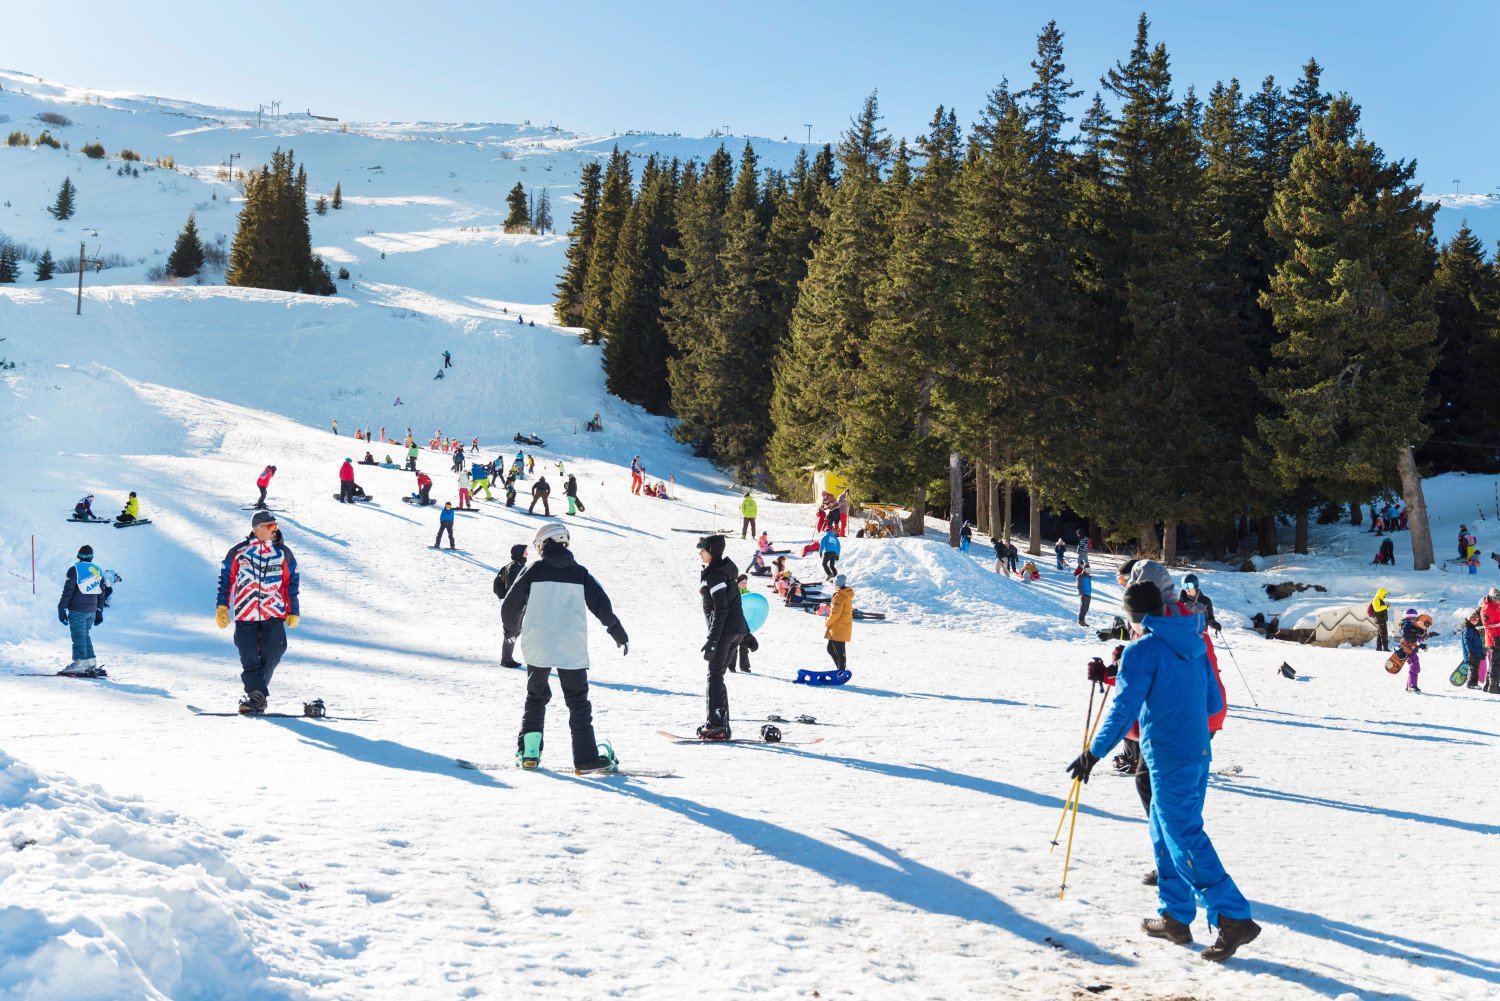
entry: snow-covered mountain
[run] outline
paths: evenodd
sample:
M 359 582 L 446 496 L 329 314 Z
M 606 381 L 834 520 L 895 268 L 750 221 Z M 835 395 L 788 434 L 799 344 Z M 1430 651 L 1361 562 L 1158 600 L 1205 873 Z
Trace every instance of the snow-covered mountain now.
M 856 625 L 845 688 L 793 686 L 798 669 L 824 667 L 823 620 L 775 603 L 750 674 L 729 678 L 737 736 L 753 736 L 767 715 L 813 714 L 823 725 L 784 724 L 785 746 L 675 746 L 654 731 L 690 732 L 704 713 L 696 534 L 737 525 L 740 494 L 650 416 L 605 394 L 597 349 L 552 324 L 550 304 L 563 238 L 500 233 L 505 192 L 518 181 L 551 191 L 564 229 L 580 161 L 628 142 L 634 152 L 707 156 L 719 140 L 661 136 L 588 137 L 515 126 L 329 123 L 294 114 L 257 127 L 254 113 L 65 87 L 4 73 L 0 131 L 52 129 L 72 151 L 0 147 L 0 232 L 32 248 L 121 255 L 127 263 L 88 275 L 79 317 L 72 277 L 0 287 L 0 462 L 0 997 L 9 998 L 928 998 L 1500 998 L 1489 906 L 1497 797 L 1484 764 L 1500 745 L 1496 699 L 1446 684 L 1458 652 L 1451 622 L 1498 574 L 1375 572 L 1372 536 L 1342 525 L 1315 528 L 1313 555 L 1260 561 L 1257 572 L 1197 567 L 1218 607 L 1231 716 L 1212 751 L 1240 774 L 1211 780 L 1206 824 L 1266 932 L 1224 968 L 1140 935 L 1138 920 L 1155 912 L 1146 827 L 1132 784 L 1097 771 L 1077 820 L 1067 899 L 1058 900 L 1063 850 L 1049 851 L 1089 695 L 1082 672 L 1121 597 L 1101 553 L 1090 630 L 1079 628 L 1073 578 L 1046 560 L 1034 585 L 995 573 L 987 539 L 961 555 L 940 539 L 846 539 L 843 563 L 862 607 L 890 617 Z M 577 475 L 586 512 L 561 519 L 631 635 L 625 659 L 597 627 L 589 635 L 595 724 L 628 766 L 676 771 L 674 778 L 578 780 L 567 771 L 565 707 L 554 698 L 542 773 L 461 771 L 453 759 L 512 760 L 526 678 L 501 668 L 493 573 L 542 520 L 494 502 L 459 517 L 457 554 L 430 550 L 437 515 L 398 502 L 413 480 L 403 471 L 356 467 L 375 504 L 350 508 L 334 502 L 340 460 L 397 449 L 348 437 L 357 426 L 426 442 L 438 430 L 510 456 L 515 431 L 538 433 L 537 473 Z M 219 164 L 255 165 L 278 146 L 295 149 L 318 192 L 343 185 L 345 208 L 311 220 L 320 253 L 352 273 L 333 298 L 145 281 L 191 210 L 207 238 L 232 231 L 238 191 Z M 321 696 L 343 721 L 201 719 L 186 708 L 233 709 L 240 673 L 229 635 L 213 627 L 214 583 L 224 551 L 246 533 L 256 472 L 277 463 L 270 498 L 302 568 L 302 619 L 272 686 L 273 709 Z M 1320 649 L 1265 640 L 1244 627 L 1257 610 L 1294 622 L 1326 606 L 1363 604 L 1377 585 L 1439 620 L 1416 697 L 1366 649 Z M 124 578 L 94 638 L 108 681 L 47 677 L 68 659 L 67 632 L 54 613 L 63 575 L 82 542 Z M 1445 552 L 1461 521 L 1477 528 L 1483 550 L 1499 549 L 1500 500 L 1493 478 L 1450 476 L 1428 484 L 1435 534 Z M 813 533 L 809 510 L 760 497 L 759 525 L 797 553 Z M 124 530 L 63 520 L 85 492 L 108 517 L 134 489 L 153 524 Z M 93 140 L 179 165 L 128 176 L 76 152 Z M 677 490 L 671 502 L 631 495 L 626 470 L 633 455 Z M 64 175 L 78 186 L 79 215 L 63 224 L 44 213 Z M 447 455 L 422 450 L 440 501 L 457 492 Z M 1284 579 L 1326 586 L 1272 603 L 1262 587 Z M 798 147 L 755 141 L 770 163 Z

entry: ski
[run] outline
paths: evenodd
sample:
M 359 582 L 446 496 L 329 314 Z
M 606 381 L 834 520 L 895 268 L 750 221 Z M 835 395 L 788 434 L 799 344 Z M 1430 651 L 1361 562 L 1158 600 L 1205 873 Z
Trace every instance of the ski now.
M 789 719 L 774 714 L 763 718 L 732 718 L 733 722 L 813 725 L 830 726 L 841 726 L 842 724 L 824 722 L 805 714 L 795 718 Z
M 620 768 L 610 772 L 594 772 L 579 774 L 570 769 L 550 769 L 539 767 L 532 769 L 521 769 L 513 764 L 508 765 L 495 762 L 476 762 L 460 758 L 454 760 L 460 768 L 481 771 L 528 771 L 567 775 L 572 774 L 582 778 L 638 777 L 643 778 L 665 778 L 674 777 L 676 773 L 670 770 L 652 770 L 628 768 Z
M 53 672 L 31 672 L 12 675 L 14 677 L 60 677 L 84 680 L 108 680 L 108 673 L 100 667 L 95 674 L 89 674 L 67 673 L 63 671 Z
M 114 527 L 118 529 L 121 528 L 152 524 L 151 519 L 137 519 L 130 522 L 115 522 Z
M 86 523 L 95 524 L 108 522 L 111 519 L 103 518 L 80 518 L 69 516 L 66 521 L 76 523 Z
M 430 546 L 426 548 L 434 550 L 453 552 L 456 555 L 466 555 L 469 551 L 452 547 Z
M 671 531 L 690 534 L 703 535 L 709 535 L 718 534 L 727 535 L 732 534 L 733 529 L 719 529 L 707 530 L 680 528 L 672 528 Z
M 324 716 L 320 717 L 309 716 L 304 713 L 278 713 L 266 712 L 251 714 L 245 714 L 237 711 L 231 712 L 218 712 L 208 711 L 192 705 L 186 706 L 195 716 L 208 717 L 237 717 L 244 716 L 248 718 L 324 720 L 329 721 L 343 721 L 370 722 L 377 721 L 372 718 Z
M 283 507 L 259 506 L 254 504 L 242 506 L 240 510 L 255 511 L 262 510 L 271 513 L 290 513 L 291 509 Z
M 758 738 L 734 738 L 727 740 L 704 740 L 695 736 L 687 736 L 675 734 L 660 729 L 657 734 L 679 744 L 754 744 L 772 746 L 777 744 L 790 745 L 807 745 L 822 742 L 825 738 L 819 737 L 802 740 L 783 740 L 775 742 L 768 742 Z

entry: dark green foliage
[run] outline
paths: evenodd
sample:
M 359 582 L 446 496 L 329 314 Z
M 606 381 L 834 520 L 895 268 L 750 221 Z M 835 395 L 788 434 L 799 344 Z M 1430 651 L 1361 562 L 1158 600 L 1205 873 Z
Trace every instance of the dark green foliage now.
M 339 280 L 350 280 L 350 273 L 347 267 L 341 266 L 338 272 L 338 276 Z
M 15 130 L 8 134 L 6 141 L 6 146 L 11 147 L 24 147 L 31 145 L 31 139 L 29 135 L 23 131 Z
M 673 204 L 678 177 L 676 163 L 664 164 L 653 156 L 643 170 L 640 194 L 629 207 L 617 242 L 603 361 L 609 391 L 654 413 L 667 413 L 670 404 L 667 383 L 669 343 L 663 321 L 662 296 L 666 281 L 669 256 L 676 243 Z
M 669 382 L 673 409 L 680 421 L 679 438 L 698 444 L 705 452 L 713 452 L 713 433 L 727 403 L 723 398 L 730 346 L 723 343 L 715 324 L 723 283 L 724 224 L 730 201 L 734 162 L 721 145 L 699 171 L 691 171 L 684 177 L 677 203 L 678 244 L 672 253 L 672 269 L 667 279 L 664 316 L 674 356 L 669 365 Z M 750 200 L 742 196 L 739 202 L 741 209 Z M 753 159 L 749 174 L 754 181 Z
M 335 210 L 342 209 L 343 199 L 341 187 L 341 182 L 337 182 L 331 199 L 331 207 Z
M 65 177 L 53 204 L 48 210 L 57 220 L 66 220 L 72 217 L 76 208 L 75 203 L 76 188 L 69 179 Z
M 35 272 L 37 282 L 50 280 L 54 276 L 55 263 L 49 249 L 45 249 L 38 261 Z
M 1424 462 L 1431 462 L 1438 471 L 1461 469 L 1478 472 L 1500 472 L 1500 404 L 1496 391 L 1500 384 L 1500 276 L 1493 261 L 1487 260 L 1481 243 L 1465 223 L 1439 254 L 1433 285 L 1435 310 L 1438 321 L 1438 360 L 1432 376 L 1435 406 L 1428 416 L 1433 436 L 1420 453 Z
M 53 149 L 61 149 L 62 143 L 50 135 L 49 131 L 43 130 L 37 137 L 35 141 L 35 146 L 47 146 Z
M 276 149 L 269 164 L 247 175 L 244 205 L 230 252 L 226 281 L 228 285 L 332 295 L 335 289 L 325 266 L 312 255 L 307 209 L 307 182 L 305 169 L 295 164 L 294 152 Z
M 553 226 L 550 197 L 547 191 L 544 187 L 535 199 L 535 208 L 532 221 L 533 227 L 536 232 L 543 234 L 550 232 Z
M 11 284 L 17 281 L 19 274 L 19 256 L 15 247 L 9 244 L 0 244 L 0 284 Z
M 84 145 L 80 147 L 80 152 L 87 157 L 91 159 L 102 159 L 107 156 L 107 152 L 101 143 L 96 141 Z
M 508 210 L 504 225 L 505 232 L 516 233 L 523 232 L 529 229 L 531 225 L 531 218 L 526 191 L 522 183 L 517 182 L 507 195 L 507 204 Z
M 565 326 L 580 326 L 583 321 L 583 296 L 588 274 L 589 254 L 593 239 L 601 192 L 601 165 L 597 162 L 587 162 L 582 167 L 579 193 L 580 205 L 573 215 L 567 235 L 570 241 L 566 253 L 566 266 L 557 288 L 555 311 L 559 323 Z
M 177 239 L 166 266 L 168 276 L 182 279 L 195 276 L 202 270 L 204 259 L 204 249 L 196 226 L 195 213 L 190 213 L 183 229 Z
M 128 148 L 120 150 L 119 155 L 120 160 L 139 162 L 141 158 L 140 154 Z M 171 165 L 164 165 L 169 169 Z
M 321 195 L 314 201 L 314 212 L 320 216 L 326 215 L 328 210 L 328 201 L 326 197 Z
M 628 153 L 623 153 L 616 147 L 612 152 L 605 171 L 589 258 L 588 274 L 583 289 L 582 316 L 588 342 L 597 344 L 607 329 L 611 304 L 611 284 L 619 235 L 632 202 L 632 174 Z

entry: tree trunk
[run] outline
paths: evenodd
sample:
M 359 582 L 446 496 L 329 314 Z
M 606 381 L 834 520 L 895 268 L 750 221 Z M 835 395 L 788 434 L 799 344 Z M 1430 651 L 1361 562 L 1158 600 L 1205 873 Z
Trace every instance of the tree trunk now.
M 963 520 L 963 467 L 961 454 L 954 450 L 949 457 L 949 484 L 950 494 L 949 541 L 950 547 L 957 548 L 960 541 L 959 534 Z
M 1412 446 L 1403 446 L 1398 453 L 1398 469 L 1402 485 L 1402 493 L 1408 516 L 1408 523 L 1414 570 L 1421 571 L 1429 570 L 1434 565 L 1434 551 L 1421 480 L 1416 467 Z
M 1163 531 L 1162 562 L 1169 567 L 1177 557 L 1177 540 L 1178 530 L 1176 522 L 1170 520 L 1165 523 Z
M 1155 524 L 1143 522 L 1138 525 L 1137 532 L 1137 548 L 1140 556 L 1148 558 L 1155 558 L 1158 553 L 1157 541 L 1155 531 Z
M 1361 525 L 1363 520 L 1362 510 L 1362 506 L 1358 501 L 1350 504 L 1350 526 L 1357 526 Z
M 1004 484 L 1003 507 L 1002 513 L 1003 521 L 1003 540 L 1008 546 L 1012 537 L 1013 511 L 1013 500 L 1014 486 L 1011 480 L 1006 480 Z
M 991 535 L 991 523 L 989 505 L 989 492 L 987 488 L 988 476 L 988 467 L 983 460 L 976 460 L 975 464 L 976 510 L 975 527 L 978 532 Z
M 927 488 L 925 484 L 919 484 L 916 488 L 911 515 L 904 522 L 906 534 L 910 536 L 922 537 L 925 533 L 926 499 Z
M 1029 526 L 1030 538 L 1027 553 L 1032 556 L 1038 556 L 1042 553 L 1041 544 L 1041 517 L 1040 490 L 1038 486 L 1031 486 L 1029 490 L 1030 508 Z
M 1294 552 L 1298 554 L 1307 554 L 1309 550 L 1308 536 L 1309 530 L 1309 512 L 1306 504 L 1301 504 L 1298 508 L 1295 515 Z
M 1277 526 L 1274 515 L 1262 515 L 1256 519 L 1258 542 L 1258 554 L 1266 557 L 1278 555 L 1279 550 Z

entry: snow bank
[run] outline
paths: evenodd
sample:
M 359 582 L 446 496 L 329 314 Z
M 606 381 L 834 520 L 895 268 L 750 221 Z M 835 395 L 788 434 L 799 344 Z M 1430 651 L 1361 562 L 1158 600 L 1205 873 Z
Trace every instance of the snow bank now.
M 274 981 L 276 974 L 258 957 L 252 944 L 267 923 L 274 903 L 286 893 L 255 885 L 229 861 L 215 839 L 182 817 L 111 798 L 100 789 L 40 774 L 0 751 L 0 996 L 29 999 L 300 998 L 306 994 Z

